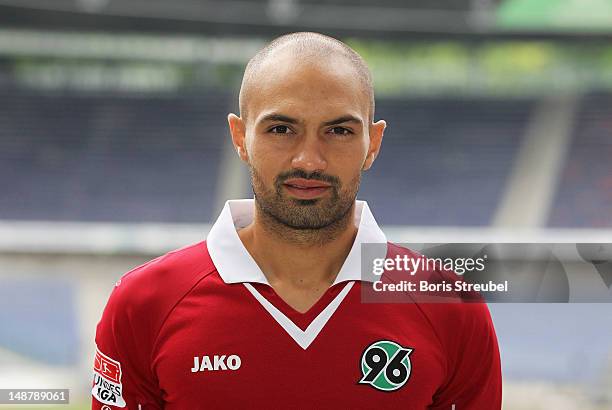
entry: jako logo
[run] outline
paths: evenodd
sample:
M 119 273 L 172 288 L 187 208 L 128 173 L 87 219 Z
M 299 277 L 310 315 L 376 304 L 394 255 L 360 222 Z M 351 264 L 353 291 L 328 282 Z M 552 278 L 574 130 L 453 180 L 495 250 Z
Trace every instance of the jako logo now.
M 235 355 L 229 355 L 226 360 L 226 355 L 214 355 L 211 361 L 211 357 L 207 356 L 201 356 L 201 361 L 199 356 L 194 356 L 194 361 L 193 368 L 191 368 L 191 373 L 207 371 L 228 370 L 237 370 L 241 365 L 241 360 L 239 356 Z

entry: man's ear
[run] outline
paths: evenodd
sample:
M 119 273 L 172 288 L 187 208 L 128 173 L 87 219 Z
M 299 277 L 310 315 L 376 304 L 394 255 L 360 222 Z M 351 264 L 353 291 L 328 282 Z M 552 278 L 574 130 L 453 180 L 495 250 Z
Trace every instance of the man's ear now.
M 368 149 L 362 170 L 366 170 L 370 169 L 380 150 L 381 146 L 382 140 L 386 126 L 386 122 L 384 120 L 380 120 L 376 122 L 371 124 L 369 128 L 369 132 L 370 140 Z
M 232 113 L 230 113 L 227 118 L 228 120 L 229 129 L 234 147 L 240 158 L 243 162 L 248 162 L 248 156 L 246 148 L 246 128 L 243 119 Z

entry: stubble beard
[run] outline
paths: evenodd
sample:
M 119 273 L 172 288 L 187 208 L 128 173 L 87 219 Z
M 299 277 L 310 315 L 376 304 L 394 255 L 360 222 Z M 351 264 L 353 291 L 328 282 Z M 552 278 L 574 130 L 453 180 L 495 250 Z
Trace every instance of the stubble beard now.
M 300 169 L 280 174 L 275 180 L 274 187 L 267 188 L 260 175 L 251 165 L 250 167 L 253 193 L 255 197 L 255 203 L 264 229 L 284 241 L 302 245 L 323 245 L 336 239 L 353 221 L 355 200 L 359 188 L 361 176 L 360 172 L 345 188 L 337 178 L 318 173 L 308 174 Z M 290 178 L 300 178 L 321 180 L 330 183 L 331 193 L 320 198 L 310 199 L 303 199 L 293 198 L 287 195 L 282 183 Z

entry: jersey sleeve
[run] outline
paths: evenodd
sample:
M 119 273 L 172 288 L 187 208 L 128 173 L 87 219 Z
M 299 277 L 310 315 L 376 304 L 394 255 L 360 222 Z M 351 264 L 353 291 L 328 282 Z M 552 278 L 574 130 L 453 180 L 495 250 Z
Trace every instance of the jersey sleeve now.
M 132 286 L 120 280 L 115 286 L 96 329 L 96 350 L 93 368 L 92 399 L 92 409 L 114 410 L 119 409 L 150 410 L 164 408 L 160 391 L 150 365 L 150 348 L 151 342 L 150 321 L 147 316 L 147 302 L 145 297 Z M 125 282 L 130 280 L 121 279 Z
M 448 333 L 447 337 L 454 341 L 449 348 L 448 376 L 446 382 L 439 390 L 434 398 L 434 403 L 430 410 L 498 410 L 502 408 L 502 388 L 501 365 L 498 343 L 494 327 L 486 303 L 467 303 L 454 305 L 460 308 L 461 312 L 456 323 L 460 326 L 452 329 L 455 334 Z

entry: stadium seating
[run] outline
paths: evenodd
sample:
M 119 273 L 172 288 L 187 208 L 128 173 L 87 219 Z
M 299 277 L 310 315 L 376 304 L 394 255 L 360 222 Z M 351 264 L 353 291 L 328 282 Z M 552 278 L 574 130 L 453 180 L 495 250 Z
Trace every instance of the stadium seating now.
M 497 207 L 534 103 L 523 100 L 505 100 L 455 99 L 444 98 L 431 100 L 383 100 L 378 103 L 376 117 L 388 120 L 388 130 L 385 134 L 382 151 L 372 170 L 366 173 L 362 184 L 361 197 L 369 201 L 380 223 L 389 224 L 472 226 L 489 224 Z
M 555 200 L 550 214 L 549 225 L 556 227 L 612 227 L 612 175 L 610 163 L 612 156 L 612 95 L 595 95 L 585 96 L 580 107 L 571 144 Z
M 3 219 L 115 221 L 161 221 L 172 222 L 205 221 L 211 218 L 211 203 L 219 178 L 218 173 L 221 149 L 226 135 L 226 116 L 230 106 L 230 96 L 211 92 L 204 95 L 164 95 L 61 93 L 35 93 L 13 90 L 1 92 L 0 99 L 0 183 L 5 193 L 0 197 L 0 214 Z

